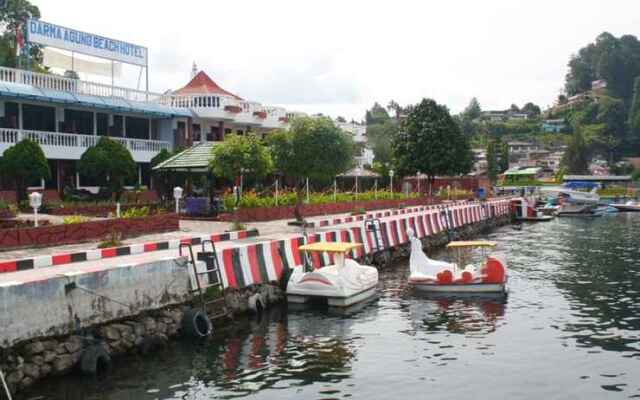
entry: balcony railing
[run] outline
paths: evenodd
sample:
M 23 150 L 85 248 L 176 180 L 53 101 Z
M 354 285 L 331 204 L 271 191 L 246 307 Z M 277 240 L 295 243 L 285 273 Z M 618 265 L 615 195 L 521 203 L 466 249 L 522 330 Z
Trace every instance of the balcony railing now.
M 79 148 L 86 149 L 96 145 L 101 136 L 39 131 L 12 129 L 0 128 L 0 144 L 7 144 L 12 145 L 26 138 L 33 140 L 41 146 L 65 148 Z M 130 152 L 149 152 L 156 153 L 161 151 L 162 149 L 171 150 L 171 144 L 165 141 L 149 140 L 129 138 L 111 137 L 110 138 L 123 144 Z
M 157 93 L 153 93 L 127 88 L 69 78 L 52 74 L 46 74 L 11 68 L 4 67 L 0 67 L 0 81 L 29 85 L 44 89 L 69 92 L 78 94 L 105 97 L 115 97 L 133 101 L 157 101 L 162 95 Z

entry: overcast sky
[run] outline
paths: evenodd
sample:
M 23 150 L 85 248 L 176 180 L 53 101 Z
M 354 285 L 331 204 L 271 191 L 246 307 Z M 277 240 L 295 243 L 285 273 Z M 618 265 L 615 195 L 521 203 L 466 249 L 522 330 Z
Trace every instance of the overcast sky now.
M 246 99 L 312 113 L 321 112 L 329 115 L 360 119 L 375 100 L 386 106 L 391 98 L 401 104 L 415 103 L 425 96 L 447 105 L 454 112 L 460 112 L 475 95 L 484 109 L 502 109 L 532 101 L 544 108 L 553 102 L 563 85 L 569 56 L 605 30 L 617 36 L 624 34 L 640 35 L 640 0 L 527 1 L 513 0 L 378 1 L 332 0 L 253 1 L 249 0 L 214 1 L 114 0 L 109 1 L 77 0 L 30 0 L 38 6 L 45 21 L 149 47 L 151 90 L 159 92 L 180 87 L 187 83 L 193 61 L 224 88 Z M 131 70 L 119 83 L 135 86 L 138 76 Z

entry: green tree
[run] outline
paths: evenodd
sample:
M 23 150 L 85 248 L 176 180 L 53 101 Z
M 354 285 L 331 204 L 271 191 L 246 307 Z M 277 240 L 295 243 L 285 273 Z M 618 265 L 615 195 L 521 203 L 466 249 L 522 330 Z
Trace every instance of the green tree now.
M 496 146 L 496 141 L 493 139 L 489 139 L 487 145 L 486 149 L 487 169 L 487 174 L 489 179 L 492 184 L 495 184 L 497 178 L 499 166 L 498 165 L 498 158 Z
M 500 152 L 498 159 L 498 168 L 500 173 L 506 172 L 509 168 L 509 158 L 510 156 L 509 151 L 509 147 L 507 142 L 502 142 L 499 138 L 496 147 Z
M 276 168 L 286 176 L 296 179 L 296 199 L 295 214 L 297 221 L 303 221 L 301 210 L 304 188 L 306 179 L 322 182 L 329 182 L 337 175 L 345 171 L 353 164 L 353 142 L 351 137 L 335 126 L 331 120 L 326 118 L 317 118 L 301 117 L 291 120 L 289 131 L 279 131 L 271 133 L 268 138 L 272 156 Z
M 392 120 L 388 120 L 381 124 L 372 125 L 367 127 L 367 133 L 368 143 L 374 154 L 374 160 L 378 166 L 377 172 L 384 176 L 387 176 L 392 160 L 392 154 L 391 143 L 398 131 L 398 124 Z
M 528 102 L 523 106 L 521 110 L 522 112 L 527 114 L 531 118 L 536 118 L 540 116 L 541 112 L 541 111 L 540 107 L 531 102 Z
M 479 102 L 476 97 L 473 97 L 470 102 L 469 104 L 465 109 L 462 114 L 464 119 L 470 121 L 480 117 L 482 112 L 482 110 Z
M 462 133 L 458 125 L 451 116 L 447 108 L 430 99 L 424 99 L 414 107 L 402 124 L 399 132 L 394 138 L 392 144 L 395 166 L 400 176 L 412 175 L 420 172 L 427 175 L 430 193 L 436 175 L 455 175 L 467 173 L 471 169 L 473 162 L 473 157 L 468 140 Z
M 563 156 L 562 163 L 566 170 L 569 174 L 587 174 L 590 161 L 590 157 L 588 153 L 588 147 L 585 142 L 581 128 L 575 129 L 572 135 L 567 148 Z
M 1 65 L 9 67 L 18 67 L 18 59 L 16 55 L 16 36 L 18 29 L 24 29 L 26 22 L 29 18 L 40 18 L 40 12 L 38 7 L 25 0 L 7 0 L 6 5 L 0 9 L 0 28 L 2 32 L 0 36 L 0 59 Z M 32 60 L 32 69 L 38 71 L 45 71 L 41 64 L 42 58 L 42 54 L 41 47 L 37 45 L 30 45 L 30 56 Z
M 14 183 L 18 203 L 27 199 L 27 188 L 30 183 L 42 179 L 51 179 L 51 174 L 50 169 L 46 158 L 40 146 L 34 141 L 27 138 L 19 142 L 15 145 L 5 150 L 1 161 L 0 168 L 6 178 Z
M 226 135 L 224 141 L 220 144 L 213 147 L 212 152 L 212 158 L 209 167 L 213 174 L 218 177 L 230 180 L 234 179 L 242 174 L 259 178 L 268 174 L 272 169 L 272 161 L 268 150 L 256 135 L 251 134 L 246 136 L 232 135 Z
M 173 184 L 176 180 L 176 175 L 181 173 L 164 170 L 153 170 L 154 167 L 158 165 L 180 152 L 178 151 L 173 153 L 163 148 L 158 154 L 151 159 L 150 164 L 152 169 L 154 188 L 159 197 L 163 202 L 169 200 L 171 197 L 171 191 L 174 186 Z
M 372 108 L 366 112 L 365 118 L 367 126 L 371 125 L 383 123 L 390 119 L 389 115 L 384 107 L 382 107 L 379 103 L 375 102 Z
M 100 185 L 109 189 L 111 193 L 115 196 L 115 200 L 119 201 L 124 191 L 124 187 L 127 180 L 135 179 L 136 173 L 136 164 L 127 148 L 121 143 L 107 137 L 101 137 L 97 144 L 86 150 L 81 157 L 79 163 L 79 169 L 81 173 L 96 180 Z
M 632 152 L 636 153 L 640 152 L 640 75 L 634 80 L 634 93 L 628 117 L 629 135 L 628 139 L 632 147 Z

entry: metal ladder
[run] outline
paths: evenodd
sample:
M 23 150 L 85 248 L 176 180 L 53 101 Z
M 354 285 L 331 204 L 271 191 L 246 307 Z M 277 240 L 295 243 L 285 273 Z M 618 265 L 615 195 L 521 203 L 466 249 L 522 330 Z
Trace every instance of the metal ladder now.
M 383 253 L 384 257 L 381 267 L 389 264 L 390 260 L 390 256 L 388 252 L 385 248 L 383 239 L 382 234 L 381 221 L 377 218 L 373 218 L 365 220 L 364 224 L 365 232 L 371 232 L 373 237 L 373 242 L 371 246 L 371 253 L 365 256 L 365 262 L 369 264 L 374 264 L 375 258 L 378 254 Z
M 212 320 L 223 317 L 229 314 L 229 310 L 225 301 L 223 284 L 214 241 L 204 239 L 201 243 L 202 248 L 201 252 L 197 254 L 197 260 L 205 262 L 206 268 L 202 271 L 198 271 L 196 260 L 194 256 L 192 245 L 188 243 L 181 243 L 179 247 L 179 255 L 182 256 L 182 248 L 188 248 L 189 252 L 189 258 L 188 263 L 191 265 L 196 284 L 196 289 L 190 291 L 193 293 L 198 293 L 201 308 Z M 206 252 L 205 245 L 207 242 L 211 244 L 212 251 Z M 211 296 L 210 290 L 217 290 L 217 296 Z M 208 282 L 205 283 L 200 277 L 206 275 Z

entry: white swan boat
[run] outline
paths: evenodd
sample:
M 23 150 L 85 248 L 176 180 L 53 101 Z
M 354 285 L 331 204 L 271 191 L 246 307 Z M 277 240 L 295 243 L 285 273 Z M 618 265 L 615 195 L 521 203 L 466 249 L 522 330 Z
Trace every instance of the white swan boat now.
M 417 290 L 435 293 L 474 293 L 478 294 L 487 293 L 506 293 L 507 272 L 505 259 L 501 256 L 495 255 L 489 255 L 481 265 L 468 264 L 473 248 L 492 249 L 497 245 L 493 242 L 487 241 L 455 241 L 448 244 L 448 249 L 454 252 L 458 263 L 452 263 L 430 259 L 422 249 L 422 244 L 411 229 L 407 231 L 411 244 L 409 284 Z
M 359 243 L 337 242 L 318 242 L 300 246 L 299 250 L 306 253 L 313 252 L 323 252 L 333 254 L 334 264 L 311 271 L 309 266 L 299 266 L 295 267 L 289 279 L 286 292 L 288 302 L 295 303 L 305 303 L 315 300 L 326 301 L 327 305 L 333 307 L 347 307 L 368 299 L 375 295 L 378 278 L 378 271 L 375 267 L 359 265 L 355 260 L 345 258 L 346 253 L 363 245 Z

